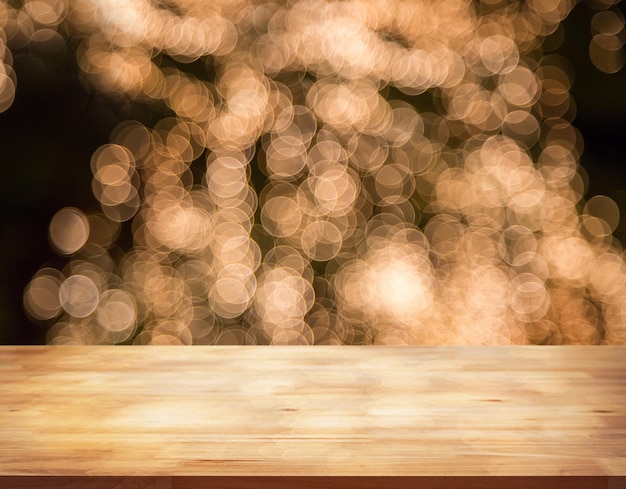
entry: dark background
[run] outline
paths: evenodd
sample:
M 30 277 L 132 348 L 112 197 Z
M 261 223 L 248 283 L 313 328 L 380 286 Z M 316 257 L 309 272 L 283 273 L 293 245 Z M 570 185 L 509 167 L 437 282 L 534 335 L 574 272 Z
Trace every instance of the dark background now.
M 34 273 L 45 264 L 61 267 L 66 262 L 51 251 L 47 235 L 50 218 L 62 207 L 74 206 L 86 211 L 98 209 L 97 203 L 91 192 L 90 156 L 97 147 L 108 142 L 111 129 L 121 120 L 136 119 L 150 126 L 162 116 L 155 109 L 122 100 L 113 100 L 101 94 L 88 93 L 79 81 L 73 53 L 74 46 L 69 44 L 65 56 L 38 57 L 24 49 L 15 51 L 13 64 L 18 81 L 15 101 L 10 109 L 0 115 L 0 344 L 44 344 L 46 329 L 27 320 L 22 307 L 22 295 L 24 288 Z M 590 62 L 588 52 L 591 18 L 596 11 L 583 4 L 578 4 L 562 25 L 565 41 L 554 51 L 571 60 L 575 74 L 575 82 L 571 91 L 577 106 L 577 116 L 574 123 L 584 137 L 585 147 L 581 163 L 589 178 L 587 197 L 598 194 L 608 195 L 618 202 L 623 215 L 615 235 L 626 244 L 626 69 L 611 75 L 600 72 Z

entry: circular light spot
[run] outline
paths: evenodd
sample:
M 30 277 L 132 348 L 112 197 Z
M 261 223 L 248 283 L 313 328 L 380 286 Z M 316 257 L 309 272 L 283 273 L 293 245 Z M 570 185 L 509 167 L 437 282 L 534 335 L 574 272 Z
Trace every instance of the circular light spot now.
M 508 73 L 501 75 L 498 87 L 499 91 L 506 101 L 514 105 L 523 107 L 530 106 L 535 100 L 538 94 L 539 86 L 536 75 L 530 69 L 520 66 L 518 66 Z
M 502 127 L 502 134 L 515 140 L 525 149 L 530 149 L 538 141 L 540 129 L 538 120 L 529 113 L 521 110 L 517 110 L 509 113 L 504 119 Z
M 49 236 L 51 244 L 60 254 L 67 255 L 73 254 L 80 250 L 85 244 L 89 236 L 89 222 L 85 214 L 77 208 L 69 207 L 60 210 L 52 218 L 49 229 Z
M 56 274 L 47 273 L 43 270 L 29 282 L 24 292 L 23 300 L 25 309 L 33 318 L 41 320 L 49 320 L 59 315 L 62 309 L 59 299 L 59 292 L 61 281 L 57 278 Z
M 408 169 L 402 165 L 398 164 L 390 164 L 382 167 L 375 175 L 375 186 L 376 192 L 379 197 L 379 203 L 384 205 L 393 204 L 399 204 L 410 198 L 415 189 L 415 179 Z
M 97 286 L 89 277 L 82 275 L 72 275 L 65 280 L 61 285 L 59 289 L 59 301 L 63 309 L 72 316 L 81 318 L 89 316 L 97 307 L 99 300 L 99 292 Z
M 263 207 L 261 213 L 261 221 L 263 226 L 271 235 L 279 237 L 285 237 L 293 235 L 299 228 L 302 218 L 302 212 L 297 203 L 294 199 L 284 196 L 278 196 L 268 200 Z
M 593 17 L 591 23 L 591 27 L 594 34 L 601 34 L 618 35 L 624 28 L 624 17 L 617 11 L 607 10 L 605 11 L 597 12 Z
M 615 231 L 620 221 L 620 211 L 616 202 L 607 196 L 602 195 L 598 195 L 589 199 L 585 205 L 583 212 L 584 214 L 588 214 L 602 219 L 608 225 L 610 232 Z
M 604 72 L 609 74 L 618 72 L 623 67 L 626 60 L 626 54 L 623 47 L 623 42 L 617 35 L 602 33 L 594 36 L 590 44 L 589 53 L 591 60 L 595 67 Z
M 540 319 L 547 313 L 549 305 L 549 299 L 547 291 L 542 280 L 534 275 L 527 273 L 523 273 L 513 279 L 510 286 L 509 299 L 510 306 L 520 320 L 527 322 L 536 321 Z
M 331 259 L 339 253 L 342 245 L 342 235 L 338 228 L 331 222 L 327 221 L 317 220 L 308 225 L 303 231 L 301 239 L 301 247 L 306 256 L 315 261 L 326 261 Z
M 95 314 L 95 317 L 98 324 L 105 329 L 115 333 L 126 332 L 128 337 L 135 324 L 136 318 L 136 305 L 129 293 L 119 289 L 105 291 L 101 296 L 99 304 Z

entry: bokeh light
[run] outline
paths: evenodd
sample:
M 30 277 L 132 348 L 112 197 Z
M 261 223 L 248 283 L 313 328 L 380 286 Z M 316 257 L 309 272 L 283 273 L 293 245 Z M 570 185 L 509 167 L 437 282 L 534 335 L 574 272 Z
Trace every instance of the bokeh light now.
M 565 59 L 543 51 L 543 42 L 559 43 L 560 25 L 576 3 L 568 0 L 513 2 L 455 0 L 448 2 L 307 1 L 275 2 L 68 0 L 28 0 L 19 6 L 0 0 L 0 113 L 12 105 L 17 84 L 10 50 L 23 47 L 55 57 L 74 42 L 81 79 L 85 86 L 112 97 L 160 107 L 168 114 L 151 126 L 132 120 L 120 123 L 91 159 L 92 190 L 100 209 L 86 212 L 68 206 L 54 215 L 49 226 L 50 244 L 67 262 L 61 270 L 43 266 L 24 290 L 23 303 L 29 317 L 48 326 L 49 343 L 226 344 L 622 344 L 626 342 L 626 265 L 623 248 L 613 236 L 621 221 L 618 204 L 607 196 L 585 197 L 586 183 L 579 162 L 585 144 L 573 123 L 577 106 L 569 93 L 574 79 Z M 624 66 L 624 17 L 611 2 L 597 2 L 588 57 L 601 72 L 616 73 Z

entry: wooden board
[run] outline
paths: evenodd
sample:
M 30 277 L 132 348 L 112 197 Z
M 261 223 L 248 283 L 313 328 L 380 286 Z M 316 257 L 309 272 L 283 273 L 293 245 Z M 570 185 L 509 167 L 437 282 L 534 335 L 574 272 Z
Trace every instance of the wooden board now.
M 626 472 L 626 348 L 618 347 L 180 347 L 0 347 L 0 475 L 5 476 L 283 476 L 457 477 L 478 476 L 599 476 L 620 489 Z M 194 477 L 181 478 L 178 487 L 193 487 Z

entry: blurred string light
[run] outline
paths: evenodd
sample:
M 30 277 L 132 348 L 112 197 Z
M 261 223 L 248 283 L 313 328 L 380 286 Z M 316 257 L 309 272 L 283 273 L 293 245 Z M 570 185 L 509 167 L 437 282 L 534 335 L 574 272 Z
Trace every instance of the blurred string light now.
M 612 235 L 620 219 L 617 204 L 602 195 L 584 201 L 585 184 L 578 167 L 584 141 L 572 124 L 576 107 L 570 95 L 572 74 L 566 59 L 542 52 L 543 39 L 555 33 L 576 2 L 569 0 L 412 2 L 367 0 L 282 2 L 175 0 L 28 0 L 18 6 L 0 1 L 0 111 L 12 105 L 16 84 L 9 47 L 58 52 L 69 37 L 78 41 L 77 59 L 83 81 L 94 89 L 169 109 L 170 114 L 151 128 L 134 121 L 122 122 L 91 159 L 92 187 L 102 212 L 87 214 L 76 208 L 61 209 L 52 219 L 49 230 L 51 246 L 69 261 L 63 269 L 41 268 L 24 291 L 24 305 L 30 317 L 49 325 L 49 343 L 222 344 L 466 344 L 588 343 L 621 344 L 626 343 L 626 267 L 622 247 Z M 624 65 L 624 19 L 611 0 L 592 0 L 590 59 L 603 72 L 616 72 Z M 122 251 L 117 245 L 123 223 L 131 223 L 133 246 Z

